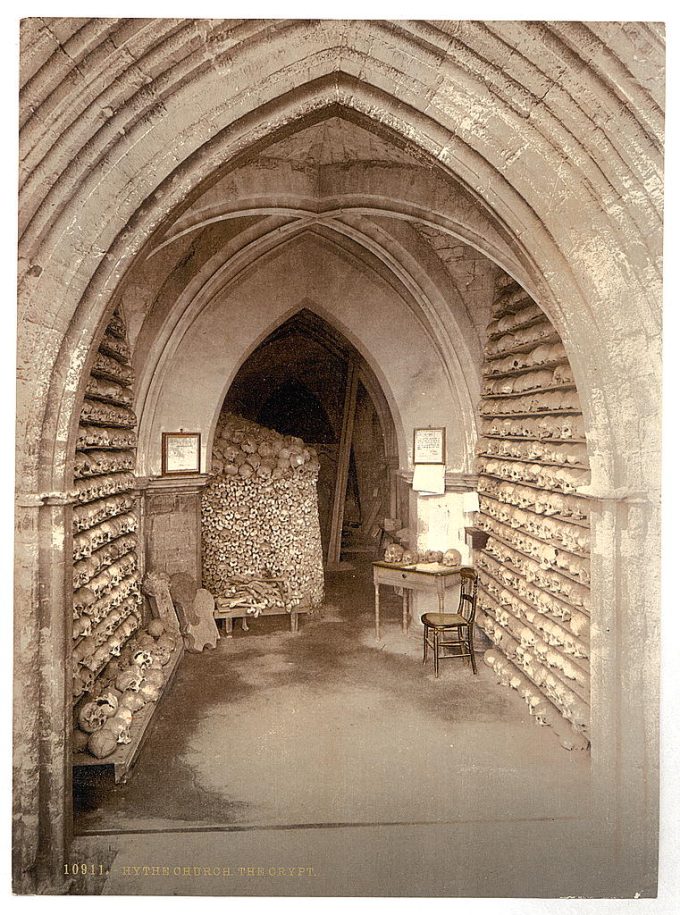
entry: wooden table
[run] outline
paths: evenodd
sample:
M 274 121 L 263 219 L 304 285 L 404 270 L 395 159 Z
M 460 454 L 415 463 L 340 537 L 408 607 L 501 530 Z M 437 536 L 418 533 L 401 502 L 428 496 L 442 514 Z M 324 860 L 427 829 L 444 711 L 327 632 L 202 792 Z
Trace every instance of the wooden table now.
M 438 594 L 439 612 L 444 612 L 444 604 L 445 592 L 458 586 L 460 578 L 460 567 L 452 567 L 437 563 L 420 563 L 408 565 L 381 561 L 373 563 L 373 576 L 375 592 L 375 617 L 376 639 L 380 639 L 380 622 L 379 591 L 380 585 L 389 585 L 403 589 L 402 632 L 407 633 L 409 628 L 412 602 L 411 597 L 412 590 Z

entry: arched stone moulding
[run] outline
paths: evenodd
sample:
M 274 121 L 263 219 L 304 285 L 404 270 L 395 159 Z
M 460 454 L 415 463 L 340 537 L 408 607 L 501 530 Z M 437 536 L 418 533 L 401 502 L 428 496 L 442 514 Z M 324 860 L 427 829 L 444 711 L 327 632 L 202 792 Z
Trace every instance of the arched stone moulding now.
M 255 252 L 246 272 L 243 268 L 232 278 L 210 263 L 206 272 L 208 279 L 197 295 L 190 288 L 167 322 L 167 334 L 157 338 L 156 349 L 140 385 L 144 402 L 140 409 L 140 432 L 150 464 L 141 470 L 145 473 L 157 472 L 159 431 L 180 420 L 179 414 L 173 416 L 173 403 L 183 408 L 188 404 L 180 386 L 190 384 L 182 365 L 205 371 L 205 362 L 214 368 L 215 386 L 201 385 L 200 396 L 190 402 L 196 421 L 205 424 L 210 411 L 212 429 L 224 395 L 245 358 L 306 298 L 322 304 L 322 316 L 341 331 L 363 356 L 380 382 L 394 414 L 400 462 L 407 469 L 410 459 L 410 429 L 424 421 L 447 425 L 450 430 L 449 467 L 460 471 L 472 465 L 475 437 L 474 397 L 467 390 L 466 374 L 455 364 L 453 353 L 447 360 L 419 322 L 417 313 L 408 318 L 404 310 L 407 289 L 400 296 L 388 295 L 378 275 L 370 286 L 358 271 L 355 259 L 323 237 L 309 233 L 287 242 L 276 241 L 276 247 L 265 246 L 265 253 Z M 331 281 L 334 258 L 343 258 L 344 270 L 354 271 L 355 286 L 341 291 Z M 230 328 L 230 340 L 210 358 L 201 357 L 201 348 L 224 333 Z M 249 322 L 265 320 L 275 298 L 281 301 L 278 314 L 243 337 Z M 298 262 L 298 269 L 276 272 L 282 256 Z M 305 264 L 318 263 L 320 271 L 329 270 L 325 286 L 317 271 L 305 273 Z M 256 283 L 260 290 L 259 306 L 247 290 Z M 228 364 L 227 350 L 241 362 Z M 208 308 L 212 310 L 211 329 L 206 325 Z M 206 456 L 210 454 L 211 438 L 206 440 Z M 210 405 L 202 400 L 211 396 L 215 398 Z M 412 388 L 420 380 L 416 397 Z M 188 416 L 180 423 L 187 429 Z M 467 366 L 475 365 L 468 355 Z
M 381 120 L 406 140 L 424 144 L 426 151 L 432 152 L 431 144 L 424 139 L 437 131 L 431 118 L 424 124 L 422 114 L 401 104 L 391 118 L 386 116 L 395 103 L 374 88 L 336 74 L 332 80 L 319 80 L 299 89 L 293 96 L 277 100 L 274 112 L 267 105 L 250 131 L 252 115 L 233 125 L 227 139 L 213 128 L 210 132 L 212 137 L 195 157 L 185 158 L 189 151 L 187 135 L 180 134 L 186 146 L 179 160 L 190 162 L 189 173 L 184 165 L 158 185 L 158 179 L 163 172 L 162 162 L 168 162 L 168 155 L 153 163 L 155 182 L 153 189 L 146 184 L 145 174 L 152 166 L 152 159 L 136 173 L 134 185 L 129 183 L 121 201 L 121 214 L 124 198 L 141 200 L 140 194 L 150 193 L 150 198 L 134 218 L 130 217 L 114 244 L 112 232 L 115 224 L 101 225 L 102 215 L 112 213 L 111 207 L 96 199 L 99 193 L 116 194 L 116 188 L 108 183 L 119 175 L 110 171 L 108 181 L 103 184 L 100 178 L 87 201 L 97 212 L 92 216 L 93 230 L 87 250 L 108 250 L 108 257 L 102 263 L 101 256 L 89 254 L 91 265 L 98 266 L 80 306 L 88 313 L 82 320 L 91 327 L 92 317 L 113 292 L 118 280 L 153 229 L 193 188 L 225 159 L 241 154 L 245 148 L 238 145 L 264 139 L 263 124 L 269 132 L 310 113 L 310 109 L 322 110 L 330 105 L 344 104 L 349 111 L 358 110 L 369 117 L 378 101 L 381 105 Z M 620 298 L 634 308 L 648 297 L 645 290 L 641 296 L 633 295 L 634 277 L 622 275 L 619 282 L 610 262 L 602 263 L 599 253 L 611 250 L 610 232 L 602 226 L 603 210 L 590 204 L 586 210 L 581 209 L 579 223 L 598 235 L 598 246 L 581 245 L 574 250 L 572 237 L 568 239 L 569 262 L 560 254 L 548 232 L 555 214 L 540 213 L 539 204 L 544 200 L 539 194 L 536 200 L 536 213 L 530 213 L 524 200 L 507 182 L 507 178 L 489 171 L 485 186 L 494 189 L 486 203 L 506 225 L 506 231 L 515 238 L 515 247 L 522 260 L 530 261 L 529 250 L 541 256 L 534 259 L 535 271 L 530 291 L 542 305 L 557 327 L 564 326 L 563 337 L 582 387 L 593 389 L 591 352 L 576 351 L 571 337 L 586 340 L 597 348 L 599 370 L 608 360 L 619 361 L 609 327 L 603 327 L 602 311 L 593 311 L 584 300 L 586 289 L 598 275 L 607 277 L 608 298 Z M 607 404 L 616 389 L 617 411 L 621 396 L 620 385 L 607 386 L 605 380 L 609 372 L 597 372 L 597 396 L 583 399 L 598 412 L 589 418 L 590 433 L 606 441 L 624 439 L 630 450 L 631 435 L 637 437 L 639 432 L 634 424 L 621 423 L 611 424 L 606 420 Z M 82 258 L 60 257 L 52 244 L 51 262 L 70 265 L 59 271 L 63 302 L 84 291 L 80 277 L 83 272 Z M 458 179 L 469 180 L 472 188 L 480 187 L 480 171 L 487 171 L 492 167 L 477 160 L 479 155 L 460 149 L 461 159 L 456 162 Z M 609 464 L 601 470 L 616 479 L 624 470 L 616 460 L 622 449 L 601 447 L 596 452 L 593 470 L 597 475 L 600 461 Z M 49 237 L 70 247 L 70 237 L 55 235 L 60 219 L 56 219 Z M 168 143 L 168 154 L 178 140 L 165 136 L 157 136 L 159 144 Z M 569 302 L 570 315 L 563 314 L 559 301 Z M 37 279 L 37 284 L 44 285 L 48 280 L 46 269 Z M 603 288 L 591 290 L 595 300 L 602 300 Z M 201 138 L 203 130 L 194 122 L 196 143 Z M 79 359 L 77 351 L 69 350 L 68 363 Z M 579 265 L 582 269 L 577 283 L 572 270 Z M 627 296 L 618 296 L 616 289 L 625 285 Z M 619 261 L 615 266 L 624 274 L 628 267 Z M 514 275 L 521 272 L 509 264 L 503 264 Z M 186 112 L 178 97 L 175 101 L 179 107 L 176 113 Z M 210 121 L 216 127 L 218 112 L 213 112 Z M 502 188 L 506 196 L 504 201 L 498 196 Z M 59 361 L 67 361 L 67 355 L 63 351 Z M 58 399 L 63 385 L 52 395 Z M 42 395 L 33 401 L 38 409 Z M 550 218 L 542 224 L 539 220 L 542 215 Z M 630 465 L 624 469 L 629 474 L 634 470 Z M 30 422 L 31 429 L 42 424 Z M 471 170 L 473 161 L 478 172 Z M 636 472 L 645 473 L 639 465 Z

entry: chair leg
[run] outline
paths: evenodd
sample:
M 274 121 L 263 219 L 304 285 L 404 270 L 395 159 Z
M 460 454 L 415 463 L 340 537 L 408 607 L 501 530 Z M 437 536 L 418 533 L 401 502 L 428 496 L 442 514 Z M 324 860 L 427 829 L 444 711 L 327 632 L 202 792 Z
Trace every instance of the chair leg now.
M 435 628 L 434 635 L 434 662 L 435 678 L 438 678 L 439 672 L 439 632 Z
M 428 628 L 427 624 L 424 624 L 423 652 L 423 663 L 427 663 L 428 648 L 428 644 L 427 640 L 428 634 Z
M 475 675 L 477 674 L 476 659 L 475 661 L 473 638 L 472 628 L 469 625 L 467 628 L 467 639 L 473 673 Z

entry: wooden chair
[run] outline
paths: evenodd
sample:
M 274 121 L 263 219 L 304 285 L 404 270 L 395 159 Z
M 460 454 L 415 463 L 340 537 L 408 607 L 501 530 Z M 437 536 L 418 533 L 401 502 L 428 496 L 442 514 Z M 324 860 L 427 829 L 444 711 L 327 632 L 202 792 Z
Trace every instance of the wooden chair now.
M 461 587 L 458 613 L 445 613 L 433 612 L 424 614 L 420 617 L 424 627 L 423 663 L 427 662 L 428 646 L 433 649 L 435 678 L 439 676 L 439 661 L 448 658 L 469 658 L 475 676 L 477 672 L 473 641 L 473 627 L 476 610 L 478 579 L 476 571 L 471 567 L 462 566 L 460 571 L 461 579 Z

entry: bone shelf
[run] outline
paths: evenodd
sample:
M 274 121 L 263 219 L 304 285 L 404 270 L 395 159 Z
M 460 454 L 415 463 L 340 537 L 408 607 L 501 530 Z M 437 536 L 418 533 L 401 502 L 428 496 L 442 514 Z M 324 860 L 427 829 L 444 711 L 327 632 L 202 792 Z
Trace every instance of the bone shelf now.
M 134 465 L 124 468 L 105 470 L 94 473 L 85 473 L 76 471 L 73 478 L 77 481 L 90 480 L 95 480 L 102 477 L 126 473 L 134 475 Z M 129 489 L 134 489 L 135 485 L 131 485 Z M 107 451 L 110 449 L 98 449 Z
M 493 353 L 485 352 L 485 358 L 491 360 L 502 358 L 518 353 L 529 352 L 538 346 L 546 344 L 550 345 L 561 342 L 559 337 L 554 330 L 546 335 L 527 342 L 514 344 L 506 350 L 500 350 Z M 513 333 L 519 328 L 514 328 L 500 335 L 502 337 Z
M 538 364 L 519 367 L 517 369 L 495 372 L 490 372 L 484 373 L 482 377 L 486 380 L 493 380 L 505 377 L 513 377 L 535 371 L 544 370 L 557 367 L 559 365 L 568 365 L 567 357 L 556 360 L 552 360 Z
M 125 782 L 139 755 L 148 734 L 148 729 L 156 709 L 162 701 L 173 681 L 184 651 L 183 643 L 180 641 L 167 666 L 168 673 L 159 698 L 155 703 L 148 703 L 138 712 L 134 714 L 130 729 L 131 743 L 120 745 L 113 754 L 100 760 L 86 752 L 74 754 L 73 760 L 74 778 L 78 777 L 78 770 L 88 770 L 94 768 L 100 770 L 109 769 L 113 771 L 115 784 Z
M 90 574 L 88 578 L 84 580 L 82 584 L 74 585 L 75 588 L 85 587 L 91 580 L 114 564 L 114 563 L 123 558 L 131 553 L 136 552 L 138 547 L 136 542 L 134 543 L 130 542 L 124 551 L 114 556 L 108 560 L 104 560 L 98 568 Z M 112 540 L 98 548 L 99 549 L 110 545 L 125 536 L 132 536 L 127 534 Z M 75 560 L 73 564 L 76 572 L 75 566 L 79 563 L 87 560 Z M 97 552 L 93 550 L 93 554 Z
M 93 366 L 91 373 L 92 376 L 116 383 L 123 387 L 130 387 L 132 384 L 132 379 L 125 378 L 120 375 L 101 367 Z M 107 354 L 107 358 L 114 358 L 112 357 Z
M 571 517 L 554 514 L 539 513 L 530 508 L 522 506 L 514 506 L 513 503 L 504 502 L 497 498 L 494 494 L 480 490 L 479 493 L 483 496 L 497 502 L 502 505 L 508 505 L 519 508 L 523 511 L 529 511 L 542 519 L 551 518 L 561 522 L 581 527 L 585 529 L 590 529 L 590 524 L 588 519 L 575 519 Z M 503 482 L 510 482 L 504 480 Z
M 536 628 L 524 618 L 508 611 L 510 617 L 518 624 L 529 629 L 552 650 L 561 657 L 582 676 L 582 684 L 576 677 L 572 678 L 558 666 L 551 665 L 536 652 L 532 645 L 530 649 L 538 662 L 556 676 L 564 685 L 584 702 L 589 702 L 589 666 L 587 657 L 581 657 L 564 651 L 564 646 L 551 645 L 547 640 L 547 634 Z M 504 625 L 497 620 L 491 608 L 487 610 L 482 602 L 478 610 L 494 624 L 509 634 L 511 638 L 521 641 L 514 633 L 512 627 Z M 499 604 L 484 588 L 480 589 L 488 596 L 489 603 L 493 605 Z M 490 637 L 481 624 L 478 624 L 480 630 Z
M 561 618 L 553 614 L 541 612 L 526 599 L 519 595 L 513 594 L 513 599 L 537 616 L 546 618 L 560 629 L 570 641 L 578 644 L 583 650 L 587 659 L 589 653 L 589 633 L 579 635 L 572 632 Z M 487 569 L 481 567 L 480 571 L 506 592 L 510 590 L 507 585 L 500 580 Z M 480 586 L 498 606 L 502 608 L 506 606 L 489 589 L 480 579 Z M 527 624 L 532 625 L 527 618 Z
M 576 390 L 576 385 L 573 383 L 565 383 L 565 384 L 546 387 L 532 388 L 522 391 L 506 393 L 487 393 L 482 395 L 481 400 L 514 398 L 544 393 L 549 393 L 570 390 Z
M 515 314 L 528 306 L 536 304 L 527 292 L 522 290 L 523 294 L 519 296 L 511 304 L 507 304 L 507 299 L 516 294 L 520 288 L 518 284 L 517 290 L 512 289 L 511 286 L 506 287 L 501 295 L 492 305 L 492 319 L 497 320 Z M 543 320 L 547 320 L 547 316 L 542 314 L 537 317 Z
M 576 659 L 572 656 L 567 655 L 563 656 L 569 665 L 578 670 L 583 677 L 581 683 L 576 677 L 571 678 L 560 667 L 551 665 L 532 646 L 524 649 L 525 653 L 530 655 L 533 662 L 547 671 L 585 705 L 590 706 L 590 690 L 589 677 L 587 671 L 587 662 L 585 667 L 576 663 Z M 541 690 L 543 696 L 555 704 L 559 701 L 552 698 L 545 692 L 545 688 L 538 679 L 534 680 L 532 676 L 522 667 L 519 657 L 506 656 L 516 666 Z M 493 615 L 480 608 L 481 612 L 495 625 L 500 627 L 514 642 L 521 644 L 519 639 L 510 628 L 502 626 L 495 619 Z M 479 628 L 490 638 L 481 625 Z M 563 715 L 568 720 L 565 707 L 565 711 Z M 561 656 L 560 651 L 555 652 Z M 495 642 L 494 647 L 499 647 Z
M 493 454 L 485 452 L 480 452 L 477 457 L 498 460 L 503 460 L 512 463 L 521 463 L 536 464 L 542 466 L 552 466 L 569 469 L 580 470 L 589 470 L 588 466 L 581 464 L 572 464 L 564 462 L 547 461 L 541 458 L 534 459 L 530 458 L 515 457 L 511 455 L 501 454 Z M 565 440 L 565 444 L 570 444 L 572 443 Z
M 531 411 L 499 413 L 485 413 L 480 410 L 480 416 L 482 419 L 495 418 L 522 418 L 537 417 L 555 415 L 581 415 L 581 411 L 573 408 L 565 408 L 563 409 L 541 410 Z
M 524 480 L 525 479 L 514 480 L 492 474 L 484 470 L 480 470 L 479 475 L 497 480 L 503 482 L 511 484 L 524 486 L 538 491 L 544 493 L 551 493 L 555 495 L 566 496 L 581 499 L 587 499 L 588 497 L 577 492 L 554 489 Z M 532 463 L 541 463 L 539 462 L 529 462 Z
M 571 603 L 565 598 L 548 591 L 549 599 L 558 605 L 562 604 L 567 610 L 569 615 L 565 617 L 542 609 L 537 605 L 532 603 L 530 597 L 523 597 L 518 593 L 519 599 L 533 609 L 537 614 L 548 616 L 557 621 L 562 621 L 562 628 L 567 628 L 564 623 L 569 623 L 575 613 L 587 619 L 591 618 L 589 607 L 583 606 L 579 607 Z M 499 576 L 490 572 L 483 562 L 480 565 L 480 570 L 488 575 L 502 587 L 506 590 L 511 590 L 510 586 Z M 484 553 L 483 558 L 491 560 L 494 564 L 494 568 L 499 567 L 506 571 L 504 564 L 491 555 Z M 532 589 L 545 594 L 545 589 L 532 583 L 528 583 Z M 582 638 L 582 634 L 577 636 L 574 632 L 575 637 Z M 588 629 L 587 642 L 590 638 Z
M 566 580 L 583 588 L 590 591 L 590 582 L 583 582 L 567 572 L 552 566 L 545 568 L 541 566 L 539 561 L 513 546 L 502 541 L 500 537 L 495 537 L 501 544 L 521 557 L 534 563 L 539 570 L 547 574 L 554 574 L 559 575 Z M 526 565 L 522 562 L 519 567 L 513 564 L 510 559 L 503 559 L 494 554 L 487 545 L 484 552 L 500 564 L 510 566 L 514 573 L 522 577 L 530 584 L 531 584 L 524 574 L 522 570 Z M 536 583 L 535 587 L 554 596 L 554 592 L 542 585 Z M 578 605 L 574 605 L 577 609 L 581 609 Z
M 114 655 L 110 654 L 101 662 L 99 666 L 92 671 L 93 675 L 93 681 L 95 682 L 109 663 L 113 660 Z M 80 692 L 77 696 L 73 696 L 72 701 L 72 705 L 75 707 L 82 701 L 86 693 Z M 117 628 L 121 626 L 125 620 L 134 614 L 134 609 L 125 617 L 118 621 Z M 80 642 L 86 636 L 81 636 L 73 640 L 74 646 Z M 102 618 L 99 622 L 103 622 Z M 133 637 L 131 633 L 130 638 Z
M 96 671 L 95 681 L 107 664 L 113 659 L 113 655 L 109 655 Z M 72 638 L 73 646 L 73 650 L 86 638 L 91 637 L 92 636 L 80 635 Z M 119 618 L 116 624 L 116 629 L 130 616 L 135 612 L 132 608 L 126 615 Z M 73 704 L 77 704 L 82 698 L 82 694 L 75 698 Z M 93 628 L 93 630 L 104 621 L 105 617 L 104 616 Z M 96 648 L 100 648 L 106 640 L 105 638 Z
M 535 564 L 544 572 L 560 574 L 563 577 L 577 584 L 589 589 L 590 587 L 590 579 L 586 583 L 571 573 L 556 566 L 551 565 L 547 567 L 543 567 L 540 560 L 529 554 L 506 539 L 495 531 L 491 531 L 489 536 L 504 546 Z M 489 547 L 487 542 L 486 552 L 495 558 L 494 554 L 489 551 Z M 571 553 L 581 559 L 584 557 Z M 497 560 L 503 562 L 510 560 Z
M 590 552 L 580 553 L 565 547 L 560 543 L 538 537 L 520 528 L 512 528 L 505 522 L 499 520 L 490 515 L 483 514 L 483 517 L 490 520 L 495 525 L 501 525 L 505 528 L 522 533 L 534 540 L 538 542 L 554 548 L 562 552 L 568 553 L 576 558 L 590 560 Z M 520 548 L 516 547 L 501 533 L 496 538 L 522 553 L 523 552 Z M 479 528 L 490 536 L 496 536 L 496 527 L 491 530 Z
M 565 444 L 586 444 L 586 438 L 570 438 L 564 439 L 552 437 L 524 436 L 517 436 L 500 434 L 496 435 L 485 431 L 482 435 L 483 438 L 506 440 L 511 441 L 530 441 Z M 489 417 L 481 417 L 486 420 Z M 78 450 L 86 450 L 82 448 Z
M 117 444 L 108 443 L 104 444 L 78 444 L 77 449 L 79 451 L 90 451 L 94 450 L 103 451 L 116 451 L 131 450 L 137 447 L 133 444 Z M 88 425 L 97 425 L 98 428 L 108 428 L 92 422 L 88 421 Z M 123 431 L 133 431 L 130 429 L 123 429 Z M 119 431 L 123 427 L 115 427 Z
M 486 333 L 489 340 L 499 339 L 502 337 L 520 330 L 527 329 L 538 324 L 548 325 L 545 315 L 541 314 L 535 316 L 509 328 L 504 331 L 495 331 L 492 333 Z M 500 320 L 500 318 L 496 318 L 495 320 Z M 553 329 L 552 336 L 555 333 Z
M 113 406 L 132 408 L 132 397 L 128 400 L 122 400 L 110 394 L 102 394 L 90 391 L 86 391 L 86 395 L 88 399 L 95 400 L 102 403 L 106 403 Z M 526 392 L 530 394 L 534 392 Z
M 130 355 L 129 351 L 122 352 L 116 348 L 115 342 L 111 342 L 105 337 L 101 342 L 98 350 L 108 357 L 114 359 L 120 363 L 125 365 L 129 365 Z M 113 340 L 117 341 L 121 340 L 121 338 L 113 338 Z
M 94 416 L 86 416 L 82 418 L 82 423 L 99 428 L 103 428 L 115 430 L 133 430 L 136 426 L 136 419 L 132 418 L 119 419 L 101 418 Z M 122 405 L 126 410 L 131 408 L 126 405 Z M 110 446 L 99 446 L 102 448 L 106 448 Z
M 552 547 L 562 552 L 568 553 L 576 558 L 590 560 L 590 551 L 580 553 L 574 550 L 566 548 L 561 541 L 557 541 L 553 539 L 542 539 L 523 528 L 510 528 L 548 546 Z M 511 526 L 506 522 L 500 521 L 493 516 L 485 513 L 481 513 L 484 518 L 490 519 L 496 524 L 500 524 L 507 528 Z M 493 530 L 486 530 L 483 526 L 478 529 L 483 532 L 489 537 L 494 535 Z

